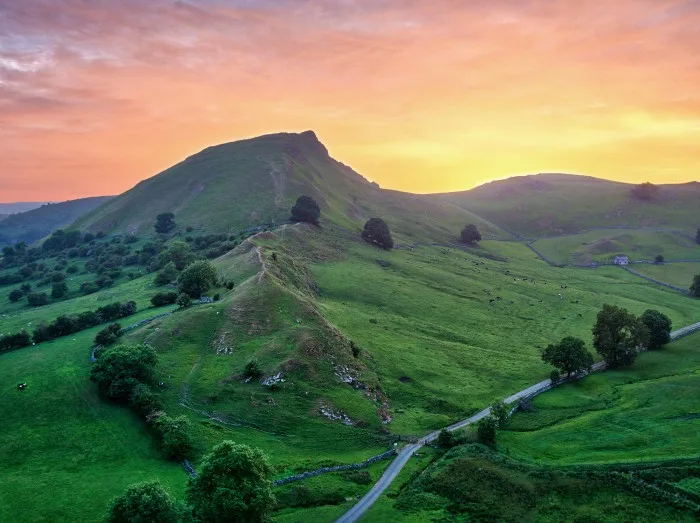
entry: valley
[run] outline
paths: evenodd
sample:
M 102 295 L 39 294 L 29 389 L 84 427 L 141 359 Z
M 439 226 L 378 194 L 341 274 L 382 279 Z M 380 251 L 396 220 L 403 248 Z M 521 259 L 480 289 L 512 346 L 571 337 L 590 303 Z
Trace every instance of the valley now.
M 164 412 L 188 419 L 192 449 L 188 459 L 197 471 L 204 455 L 224 439 L 263 449 L 277 479 L 328 466 L 357 463 L 437 431 L 549 376 L 552 368 L 541 360 L 541 350 L 569 335 L 593 345 L 592 327 L 604 303 L 619 306 L 638 316 L 652 308 L 669 317 L 675 329 L 700 321 L 700 301 L 611 265 L 582 269 L 577 263 L 608 263 L 614 254 L 627 253 L 633 261 L 649 260 L 662 253 L 669 264 L 634 264 L 635 271 L 686 290 L 700 263 L 670 263 L 677 259 L 700 260 L 700 245 L 693 243 L 695 190 L 663 185 L 664 198 L 679 198 L 666 206 L 624 200 L 629 187 L 610 182 L 610 200 L 594 198 L 605 181 L 545 175 L 450 195 L 414 195 L 380 189 L 331 157 L 313 133 L 274 135 L 210 148 L 83 215 L 69 229 L 92 235 L 75 239 L 75 246 L 34 252 L 36 268 L 17 278 L 25 264 L 5 263 L 0 272 L 0 334 L 34 331 L 41 323 L 133 299 L 137 312 L 118 320 L 124 329 L 118 344 L 146 344 L 158 356 L 152 388 Z M 450 451 L 425 446 L 364 517 L 364 521 L 429 521 L 434 517 L 493 510 L 487 485 L 514 483 L 517 492 L 538 492 L 535 506 L 520 495 L 501 516 L 509 521 L 526 512 L 537 521 L 554 521 L 569 509 L 600 519 L 611 500 L 629 507 L 631 518 L 691 520 L 692 506 L 673 507 L 633 492 L 616 494 L 604 483 L 627 465 L 695 459 L 698 440 L 694 375 L 699 333 L 641 355 L 630 369 L 609 370 L 558 387 L 533 400 L 533 412 L 516 412 L 490 450 L 469 439 Z M 102 521 L 110 500 L 134 482 L 157 478 L 181 499 L 189 478 L 180 461 L 163 458 L 153 428 L 125 404 L 105 399 L 90 380 L 93 340 L 105 323 L 0 354 L 0 392 L 4 413 L 0 441 L 0 520 Z M 391 462 L 386 459 L 356 472 L 334 472 L 276 487 L 276 521 L 333 521 L 367 492 Z M 154 294 L 177 290 L 175 283 L 157 285 L 155 279 L 171 259 L 185 267 L 196 259 L 210 259 L 218 280 L 205 293 L 213 298 L 187 306 L 151 304 Z M 476 462 L 494 474 L 483 478 L 483 498 L 459 501 L 445 483 L 446 473 L 471 477 Z M 301 193 L 314 197 L 321 208 L 320 225 L 288 222 L 290 207 Z M 361 239 L 362 224 L 380 215 L 391 230 L 395 248 L 383 250 Z M 592 491 L 582 495 L 581 477 L 563 476 L 566 466 L 606 466 Z M 625 214 L 613 224 L 636 228 L 585 232 L 601 225 L 600 213 L 624 203 Z M 42 306 L 30 307 L 25 293 L 14 303 L 4 297 L 29 282 L 34 292 L 52 294 Z M 477 226 L 483 239 L 470 245 L 459 241 L 460 229 L 469 222 Z M 540 476 L 549 466 L 563 486 L 547 497 Z M 152 233 L 157 216 L 172 211 L 176 225 L 166 233 Z M 529 220 L 541 211 L 546 192 L 554 217 L 548 224 Z M 505 208 L 512 192 L 523 209 L 513 214 Z M 66 293 L 53 296 L 51 287 L 65 281 Z M 700 477 L 690 468 L 684 485 Z M 531 244 L 555 265 L 548 263 L 527 245 Z M 412 498 L 428 500 L 422 508 Z M 251 361 L 260 373 L 250 375 Z

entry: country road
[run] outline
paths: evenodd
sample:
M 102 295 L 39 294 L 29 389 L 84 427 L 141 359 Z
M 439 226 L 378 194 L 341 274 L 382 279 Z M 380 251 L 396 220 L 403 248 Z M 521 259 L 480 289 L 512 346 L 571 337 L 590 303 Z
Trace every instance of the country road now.
M 397 456 L 370 490 L 363 498 L 338 519 L 336 523 L 352 523 L 359 520 L 365 512 L 369 509 L 396 478 L 414 453 L 423 446 L 435 440 L 439 436 L 439 430 L 430 433 L 422 438 L 416 443 L 410 444 L 399 451 Z M 527 397 L 533 397 L 552 388 L 551 380 L 547 379 L 520 391 L 506 398 L 503 402 L 510 404 Z M 458 430 L 468 426 L 490 415 L 490 407 L 445 428 L 450 431 Z M 674 340 L 700 330 L 700 322 L 682 328 L 671 333 L 671 339 Z M 591 371 L 596 372 L 605 368 L 605 362 L 601 361 L 593 365 Z M 576 377 L 581 379 L 585 374 Z

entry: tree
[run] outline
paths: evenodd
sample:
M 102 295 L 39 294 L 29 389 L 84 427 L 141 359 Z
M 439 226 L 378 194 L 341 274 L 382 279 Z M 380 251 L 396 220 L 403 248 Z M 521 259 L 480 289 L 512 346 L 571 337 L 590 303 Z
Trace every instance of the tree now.
M 320 217 L 320 209 L 316 201 L 312 198 L 308 196 L 302 195 L 297 200 L 291 211 L 291 221 L 312 223 L 318 225 Z
M 102 346 L 107 346 L 113 344 L 117 340 L 120 335 L 121 325 L 118 323 L 114 323 L 109 325 L 100 331 L 99 331 L 94 340 L 95 345 Z
M 696 234 L 696 243 L 699 244 L 700 244 L 700 228 L 698 228 Z
M 8 297 L 10 302 L 14 303 L 20 300 L 24 295 L 24 293 L 19 289 L 14 289 L 9 293 Z
M 189 307 L 191 303 L 191 299 L 189 295 L 185 293 L 180 293 L 182 294 L 179 294 L 176 300 L 176 304 L 181 308 L 185 308 Z
M 495 418 L 498 428 L 504 428 L 508 422 L 510 414 L 510 410 L 508 406 L 502 401 L 498 401 L 491 406 L 491 416 Z
M 197 259 L 188 243 L 180 241 L 175 241 L 165 250 L 159 254 L 157 260 L 159 268 L 164 268 L 169 262 L 173 262 L 177 270 L 180 271 Z
M 660 254 L 655 257 L 655 264 L 663 264 L 665 260 L 665 257 L 662 255 Z
M 456 438 L 452 432 L 445 430 L 447 429 L 442 429 L 439 434 L 436 440 L 436 443 L 440 448 L 447 449 L 451 448 L 457 445 L 457 441 Z
M 472 244 L 481 240 L 482 237 L 476 226 L 472 224 L 467 224 L 461 232 L 461 240 L 466 243 Z
M 90 379 L 98 385 L 100 393 L 110 398 L 117 399 L 128 399 L 136 385 L 140 383 L 150 383 L 153 379 L 157 357 L 155 351 L 152 347 L 144 345 L 122 346 L 107 348 L 92 367 Z
M 67 284 L 64 282 L 59 282 L 52 285 L 51 297 L 55 299 L 59 299 L 63 297 L 67 294 L 68 290 Z
M 693 279 L 693 281 L 690 287 L 691 295 L 695 297 L 700 297 L 700 274 L 696 274 Z
M 244 369 L 244 376 L 251 378 L 259 378 L 263 373 L 261 368 L 259 364 L 256 360 L 250 360 L 246 365 Z
M 155 285 L 159 286 L 166 285 L 173 282 L 177 279 L 178 275 L 178 271 L 176 266 L 174 262 L 170 261 L 158 272 L 154 280 Z
M 593 329 L 594 341 L 594 346 L 610 367 L 621 367 L 630 366 L 634 361 L 637 355 L 639 347 L 648 343 L 649 333 L 645 325 L 637 318 L 625 309 L 615 306 L 605 304 L 597 316 L 597 321 Z
M 106 523 L 169 523 L 181 520 L 180 511 L 176 502 L 171 495 L 157 480 L 130 485 L 124 493 L 112 500 L 106 518 Z
M 659 192 L 659 188 L 655 185 L 649 182 L 647 182 L 634 186 L 630 192 L 632 196 L 640 200 L 647 201 L 651 201 L 655 199 Z
M 177 292 L 166 292 L 162 293 L 157 293 L 151 298 L 151 302 L 154 307 L 158 307 L 162 306 L 176 303 L 178 296 Z
M 271 478 L 273 471 L 265 455 L 261 450 L 229 441 L 225 441 L 214 447 L 212 452 L 203 458 L 196 477 L 190 478 L 187 493 L 187 499 L 192 506 L 194 517 L 204 522 L 259 522 L 266 521 L 275 503 L 275 498 L 272 492 Z
M 178 287 L 179 291 L 187 294 L 193 298 L 198 298 L 210 288 L 216 284 L 217 280 L 217 272 L 213 265 L 207 261 L 197 261 L 188 266 L 178 277 Z
M 366 242 L 371 243 L 388 250 L 393 248 L 394 243 L 389 229 L 385 222 L 380 218 L 372 218 L 367 221 L 361 234 L 361 236 Z
M 671 341 L 670 335 L 672 326 L 672 322 L 669 317 L 658 311 L 649 309 L 645 311 L 640 318 L 641 322 L 645 325 L 648 330 L 649 334 L 648 349 L 658 349 Z
M 584 370 L 589 370 L 593 364 L 593 355 L 586 349 L 584 340 L 573 337 L 566 337 L 556 344 L 551 344 L 541 353 L 542 361 L 552 365 L 569 378 L 574 374 Z
M 480 443 L 487 445 L 494 445 L 496 441 L 496 433 L 498 426 L 498 422 L 494 416 L 487 416 L 479 421 L 477 425 L 477 438 Z
M 30 306 L 35 306 L 33 307 L 45 305 L 49 303 L 49 296 L 45 293 L 31 293 L 27 295 L 27 299 Z
M 140 414 L 145 417 L 162 408 L 162 404 L 154 395 L 148 385 L 140 383 L 133 388 L 129 398 L 129 403 L 130 407 Z
M 166 234 L 170 232 L 175 229 L 176 225 L 173 213 L 161 213 L 156 218 L 156 222 L 154 226 L 157 233 L 162 234 Z
M 168 458 L 179 459 L 186 458 L 192 450 L 193 445 L 189 433 L 190 426 L 188 418 L 184 415 L 173 418 L 166 415 L 159 416 L 154 425 L 161 438 L 161 444 L 163 451 Z

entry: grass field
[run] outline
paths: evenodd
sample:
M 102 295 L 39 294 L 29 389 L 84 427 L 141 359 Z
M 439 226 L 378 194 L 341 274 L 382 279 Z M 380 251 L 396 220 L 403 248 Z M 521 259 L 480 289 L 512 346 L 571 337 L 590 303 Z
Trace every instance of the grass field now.
M 696 392 L 700 386 L 700 334 L 696 333 L 670 344 L 662 350 L 641 354 L 631 369 L 607 371 L 555 389 L 534 399 L 535 412 L 517 412 L 507 430 L 500 434 L 500 447 L 511 455 L 540 462 L 563 464 L 600 463 L 665 460 L 676 458 L 697 458 L 700 444 L 700 401 Z
M 572 235 L 542 239 L 534 242 L 533 246 L 543 253 L 548 259 L 557 264 L 576 264 L 611 263 L 616 254 L 625 254 L 633 261 L 645 260 L 653 261 L 657 255 L 662 255 L 667 260 L 700 260 L 700 246 L 687 236 L 678 233 L 647 230 L 614 230 L 598 230 Z
M 642 264 L 636 265 L 632 268 L 638 272 L 669 284 L 688 289 L 692 283 L 693 278 L 696 274 L 700 274 L 700 263 L 677 263 L 675 264 L 654 265 Z

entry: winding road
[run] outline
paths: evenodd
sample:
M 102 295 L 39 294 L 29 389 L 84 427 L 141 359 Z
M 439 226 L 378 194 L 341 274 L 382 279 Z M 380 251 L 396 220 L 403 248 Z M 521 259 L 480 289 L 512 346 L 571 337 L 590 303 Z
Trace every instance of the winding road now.
M 430 433 L 422 438 L 416 443 L 410 444 L 401 449 L 395 458 L 380 478 L 363 498 L 338 519 L 336 523 L 352 523 L 359 520 L 396 478 L 414 453 L 423 446 L 435 440 L 439 436 L 439 430 Z M 552 388 L 551 380 L 547 379 L 511 395 L 503 401 L 507 404 L 511 404 L 521 399 L 535 396 Z M 489 407 L 466 419 L 445 428 L 449 431 L 453 431 L 461 429 L 474 423 L 489 415 L 491 410 Z M 673 331 L 670 339 L 674 340 L 700 330 L 700 322 Z M 603 370 L 606 366 L 604 360 L 592 365 L 591 372 Z M 587 374 L 583 374 L 575 377 L 579 380 Z

